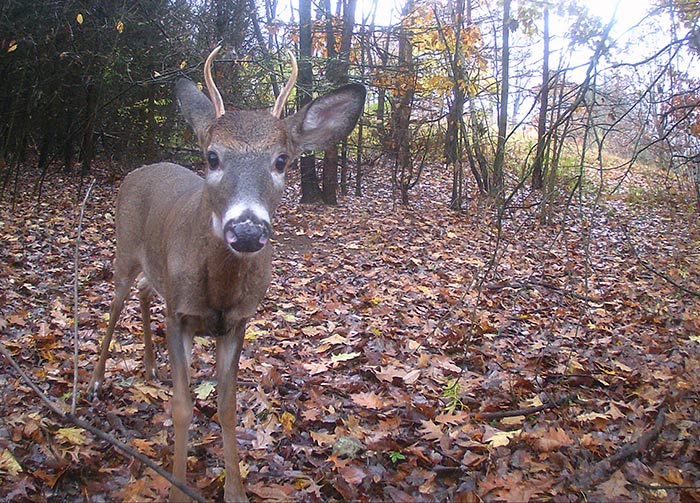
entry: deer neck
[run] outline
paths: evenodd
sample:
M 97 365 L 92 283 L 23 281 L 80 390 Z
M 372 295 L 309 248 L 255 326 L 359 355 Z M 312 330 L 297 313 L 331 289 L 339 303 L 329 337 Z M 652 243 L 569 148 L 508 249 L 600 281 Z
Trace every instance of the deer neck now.
M 224 312 L 235 310 L 234 318 L 249 317 L 253 315 L 257 305 L 265 294 L 270 281 L 271 247 L 270 243 L 258 252 L 251 254 L 242 254 L 235 252 L 213 231 L 212 220 L 214 212 L 204 190 L 203 190 L 199 195 L 196 226 L 205 233 L 200 238 L 204 246 L 200 257 L 203 261 L 206 296 L 211 306 Z

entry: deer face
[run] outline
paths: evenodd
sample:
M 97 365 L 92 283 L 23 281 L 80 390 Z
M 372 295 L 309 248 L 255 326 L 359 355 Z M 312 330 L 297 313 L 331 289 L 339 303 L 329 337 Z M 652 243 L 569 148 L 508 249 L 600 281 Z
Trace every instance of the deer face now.
M 296 155 L 289 143 L 285 123 L 267 112 L 240 111 L 236 110 L 227 113 L 218 119 L 211 129 L 211 140 L 206 149 L 207 170 L 205 188 L 208 200 L 212 210 L 212 229 L 217 236 L 224 240 L 234 253 L 246 254 L 258 252 L 268 243 L 272 230 L 272 218 L 284 191 L 286 169 Z
M 253 254 L 263 249 L 268 242 L 272 229 L 272 217 L 282 195 L 285 183 L 285 169 L 303 151 L 324 150 L 344 139 L 353 129 L 364 106 L 365 88 L 358 84 L 346 85 L 311 102 L 298 112 L 284 119 L 280 119 L 285 102 L 293 88 L 297 73 L 296 61 L 292 56 L 292 75 L 277 99 L 272 111 L 226 111 L 220 94 L 213 81 L 211 67 L 219 47 L 207 57 L 204 74 L 211 100 L 204 95 L 192 81 L 180 78 L 176 87 L 177 100 L 185 118 L 195 132 L 208 164 L 204 188 L 212 213 L 212 230 L 237 254 Z

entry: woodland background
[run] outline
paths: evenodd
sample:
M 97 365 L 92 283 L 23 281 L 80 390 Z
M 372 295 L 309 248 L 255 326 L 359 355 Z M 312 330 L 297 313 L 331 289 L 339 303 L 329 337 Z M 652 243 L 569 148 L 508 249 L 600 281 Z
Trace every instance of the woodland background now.
M 268 108 L 289 72 L 287 48 L 300 60 L 300 75 L 290 112 L 324 91 L 348 81 L 363 82 L 369 90 L 365 114 L 347 142 L 327 152 L 305 155 L 289 174 L 288 192 L 277 214 L 273 284 L 249 331 L 241 365 L 239 441 L 246 487 L 254 501 L 519 501 L 538 500 L 695 501 L 700 498 L 700 279 L 700 155 L 699 4 L 687 0 L 658 1 L 604 20 L 581 1 L 406 0 L 390 23 L 383 21 L 377 0 L 363 19 L 355 0 L 254 3 L 250 0 L 38 1 L 7 0 L 0 5 L 0 329 L 3 354 L 0 364 L 0 496 L 17 501 L 159 501 L 167 494 L 168 483 L 143 464 L 46 407 L 36 391 L 167 468 L 169 461 L 169 391 L 161 306 L 153 306 L 162 382 L 143 381 L 138 303 L 129 303 L 120 322 L 115 356 L 108 364 L 105 399 L 89 403 L 83 393 L 104 330 L 111 293 L 115 194 L 124 173 L 144 163 L 171 159 L 201 170 L 201 157 L 173 102 L 173 82 L 182 75 L 201 81 L 202 61 L 216 44 L 224 44 L 214 72 L 225 101 L 244 108 Z M 207 500 L 222 498 L 222 466 L 213 377 L 213 340 L 197 339 L 193 379 L 196 403 L 189 481 Z

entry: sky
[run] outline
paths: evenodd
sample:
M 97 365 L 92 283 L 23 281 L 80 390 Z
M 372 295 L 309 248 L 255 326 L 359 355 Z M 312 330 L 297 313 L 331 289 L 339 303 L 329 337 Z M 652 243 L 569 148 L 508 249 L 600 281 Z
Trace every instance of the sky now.
M 602 18 L 605 23 L 609 20 L 614 11 L 616 3 L 620 3 L 617 14 L 618 23 L 622 26 L 628 27 L 634 24 L 648 7 L 648 0 L 620 0 L 617 2 L 614 0 L 583 0 L 583 4 L 587 5 L 591 11 Z M 397 19 L 404 3 L 404 0 L 381 0 L 377 9 L 377 24 L 389 24 Z M 363 18 L 370 14 L 373 6 L 373 0 L 358 0 L 357 7 L 357 14 Z

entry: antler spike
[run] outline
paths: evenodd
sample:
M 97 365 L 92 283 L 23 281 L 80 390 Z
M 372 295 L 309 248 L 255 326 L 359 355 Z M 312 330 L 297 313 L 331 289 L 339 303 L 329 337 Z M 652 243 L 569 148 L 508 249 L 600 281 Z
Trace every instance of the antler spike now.
M 292 68 L 292 71 L 289 79 L 282 90 L 280 94 L 277 98 L 274 106 L 271 113 L 276 117 L 280 118 L 286 102 L 296 82 L 298 74 L 298 68 L 297 61 L 292 51 L 288 51 Z
M 225 110 L 223 100 L 214 82 L 211 71 L 212 63 L 221 48 L 221 44 L 212 51 L 205 62 L 204 71 L 204 75 L 206 86 L 215 109 L 216 117 L 224 116 Z

